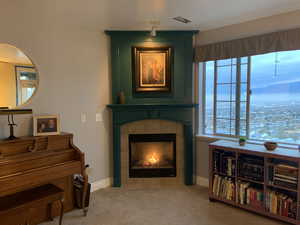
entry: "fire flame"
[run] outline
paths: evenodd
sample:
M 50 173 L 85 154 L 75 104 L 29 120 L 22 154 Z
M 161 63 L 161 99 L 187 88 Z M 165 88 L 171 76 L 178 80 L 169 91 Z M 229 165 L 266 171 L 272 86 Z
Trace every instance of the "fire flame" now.
M 156 164 L 159 160 L 156 158 L 155 154 L 153 154 L 149 159 L 148 161 L 152 164 Z

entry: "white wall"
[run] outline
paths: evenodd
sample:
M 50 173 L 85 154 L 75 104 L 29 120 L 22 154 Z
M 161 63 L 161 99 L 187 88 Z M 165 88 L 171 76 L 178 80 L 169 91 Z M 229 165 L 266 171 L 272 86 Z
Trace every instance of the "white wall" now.
M 67 2 L 72 6 L 72 1 L 63 1 L 61 6 L 59 1 L 41 0 L 3 0 L 0 6 L 0 42 L 12 44 L 24 51 L 33 61 L 37 67 L 40 77 L 40 85 L 37 93 L 26 108 L 32 108 L 35 114 L 59 114 L 61 118 L 62 131 L 74 133 L 76 145 L 86 153 L 86 159 L 91 167 L 89 174 L 92 182 L 111 176 L 111 169 L 109 115 L 105 107 L 110 101 L 109 58 L 109 40 L 101 28 L 95 29 L 89 29 L 78 22 L 81 20 L 63 9 L 69 9 Z M 32 135 L 32 123 L 31 116 L 16 116 L 16 121 L 19 125 L 16 129 L 18 135 Z M 3 116 L 0 119 L 0 139 L 8 136 L 7 118 Z M 104 112 L 104 122 L 96 123 L 95 118 L 97 112 Z M 87 123 L 81 123 L 80 117 L 81 113 L 87 113 Z

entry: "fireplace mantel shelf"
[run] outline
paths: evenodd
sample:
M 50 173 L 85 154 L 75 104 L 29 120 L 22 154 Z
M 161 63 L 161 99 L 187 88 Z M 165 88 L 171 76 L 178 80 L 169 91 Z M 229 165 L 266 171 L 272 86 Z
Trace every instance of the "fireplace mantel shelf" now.
M 106 106 L 110 108 L 113 110 L 120 110 L 137 109 L 161 109 L 180 108 L 193 108 L 198 107 L 198 104 L 182 104 L 178 103 L 178 104 L 173 103 L 171 104 L 110 104 Z

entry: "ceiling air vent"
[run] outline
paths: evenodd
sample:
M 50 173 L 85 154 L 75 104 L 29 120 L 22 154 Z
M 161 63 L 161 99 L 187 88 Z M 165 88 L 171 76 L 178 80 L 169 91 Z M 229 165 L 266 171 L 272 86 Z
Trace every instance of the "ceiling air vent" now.
M 191 20 L 189 20 L 180 16 L 176 17 L 173 18 L 173 19 L 179 22 L 184 23 L 186 24 L 191 22 Z

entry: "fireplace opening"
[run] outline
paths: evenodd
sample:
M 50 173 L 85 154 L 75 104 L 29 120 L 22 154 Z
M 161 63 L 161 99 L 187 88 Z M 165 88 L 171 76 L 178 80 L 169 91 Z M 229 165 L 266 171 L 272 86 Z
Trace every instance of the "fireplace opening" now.
M 129 178 L 140 178 L 163 177 L 176 177 L 176 134 L 130 134 L 129 137 Z

